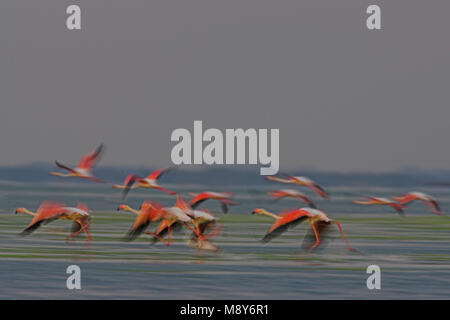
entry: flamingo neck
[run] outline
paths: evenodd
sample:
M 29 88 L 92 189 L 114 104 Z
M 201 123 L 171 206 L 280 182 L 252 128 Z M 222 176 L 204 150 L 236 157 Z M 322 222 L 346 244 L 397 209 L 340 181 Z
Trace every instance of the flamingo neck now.
M 265 210 L 260 213 L 260 214 L 268 216 L 274 218 L 276 221 L 279 217 L 278 216 L 272 213 Z
M 23 208 L 23 213 L 30 215 L 35 216 L 36 213 L 32 212 L 25 208 Z
M 67 177 L 76 176 L 72 173 L 69 173 L 65 174 L 67 173 L 55 172 L 50 172 L 50 174 L 54 176 Z
M 130 212 L 134 213 L 138 215 L 139 213 L 139 211 L 130 207 L 126 207 L 128 208 L 126 210 Z
M 271 180 L 284 183 L 293 183 L 293 180 L 289 179 L 285 179 L 276 177 L 270 177 L 270 181 Z

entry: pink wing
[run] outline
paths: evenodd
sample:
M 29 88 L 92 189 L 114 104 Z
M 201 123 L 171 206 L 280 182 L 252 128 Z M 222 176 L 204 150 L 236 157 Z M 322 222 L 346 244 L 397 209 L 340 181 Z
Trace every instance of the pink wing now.
M 50 221 L 53 219 L 55 219 L 65 212 L 63 208 L 63 204 L 58 203 L 49 201 L 44 201 L 39 208 L 32 220 L 24 230 L 21 234 L 24 235 L 28 235 L 36 229 L 45 221 Z
M 100 146 L 90 153 L 86 155 L 81 158 L 77 167 L 83 169 L 91 169 L 99 159 L 101 155 L 104 148 L 103 144 L 100 145 Z
M 76 171 L 62 164 L 57 161 L 55 161 L 56 166 L 57 166 L 62 169 L 64 169 L 72 173 L 76 173 Z
M 122 199 L 123 201 L 126 197 L 131 188 L 136 181 L 139 181 L 143 179 L 137 175 L 131 174 L 125 178 L 124 183 L 125 188 L 123 190 L 122 195 Z
M 157 170 L 149 174 L 146 178 L 150 180 L 156 180 L 161 177 L 164 173 L 170 170 L 170 168 L 162 168 L 164 169 Z
M 89 211 L 88 207 L 84 204 L 80 202 L 78 202 L 76 208 L 77 208 L 88 213 Z

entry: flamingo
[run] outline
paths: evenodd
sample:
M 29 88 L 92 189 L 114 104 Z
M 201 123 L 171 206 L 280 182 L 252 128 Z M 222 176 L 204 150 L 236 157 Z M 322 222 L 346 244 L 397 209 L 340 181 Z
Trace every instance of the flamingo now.
M 404 205 L 412 201 L 417 200 L 424 202 L 430 209 L 432 213 L 438 215 L 442 215 L 442 213 L 438 204 L 436 200 L 431 196 L 422 192 L 410 192 L 398 197 L 394 197 L 392 198 Z
M 88 179 L 97 182 L 101 182 L 103 181 L 97 178 L 92 176 L 92 170 L 94 166 L 98 161 L 101 155 L 104 148 L 103 144 L 99 145 L 95 150 L 88 154 L 83 156 L 80 160 L 77 166 L 73 169 L 66 166 L 57 161 L 54 162 L 58 167 L 68 171 L 70 173 L 53 172 L 48 173 L 51 175 L 63 177 L 75 177 Z
M 404 205 L 392 199 L 390 199 L 382 197 L 367 197 L 368 200 L 353 200 L 352 202 L 357 204 L 370 205 L 387 205 L 393 208 L 398 214 L 403 216 L 404 214 Z
M 257 208 L 252 211 L 252 214 L 256 214 L 265 215 L 273 218 L 275 221 L 272 225 L 267 233 L 262 240 L 263 242 L 267 242 L 286 231 L 289 228 L 305 220 L 310 223 L 316 239 L 315 243 L 309 248 L 310 251 L 316 248 L 321 243 L 320 234 L 326 226 L 333 224 L 337 225 L 342 239 L 348 250 L 356 252 L 349 244 L 347 239 L 346 239 L 341 226 L 339 222 L 331 219 L 322 211 L 312 208 L 302 208 L 283 212 L 277 215 L 261 208 Z
M 287 197 L 292 197 L 298 200 L 307 204 L 312 208 L 316 208 L 315 204 L 310 200 L 307 196 L 300 192 L 292 189 L 280 189 L 282 190 L 270 191 L 268 193 L 269 195 L 275 198 L 275 200 L 282 199 L 280 198 Z
M 183 210 L 176 206 L 172 206 L 174 207 L 164 207 L 162 210 L 164 214 L 164 220 L 167 220 L 167 230 L 168 238 L 167 245 L 171 244 L 170 243 L 170 238 L 171 226 L 176 225 L 174 226 L 179 226 L 176 224 L 184 224 L 188 229 L 193 230 L 187 225 L 193 221 L 191 217 L 184 212 Z M 153 233 L 149 233 L 147 234 L 151 234 L 156 237 L 159 237 L 158 234 Z
M 170 246 L 170 227 L 178 221 L 182 223 L 188 222 L 192 219 L 188 216 L 180 209 L 176 207 L 163 207 L 155 202 L 152 202 L 147 200 L 143 202 L 139 211 L 132 208 L 124 204 L 118 206 L 117 211 L 122 210 L 135 213 L 137 216 L 134 223 L 127 234 L 126 240 L 133 240 L 140 234 L 143 232 L 157 238 L 162 241 L 164 240 L 157 233 L 149 232 L 144 232 L 144 231 L 152 221 L 156 221 L 165 220 L 168 231 L 168 240 L 165 244 Z M 163 228 L 158 227 L 159 232 L 161 232 Z
M 228 206 L 230 205 L 234 205 L 234 204 L 230 199 L 232 195 L 230 192 L 218 192 L 206 191 L 199 194 L 189 192 L 191 193 L 188 194 L 194 197 L 189 201 L 189 203 L 193 209 L 196 209 L 198 205 L 207 200 L 210 199 L 218 200 L 221 204 L 222 211 L 225 213 L 229 212 L 228 211 Z
M 147 177 L 143 178 L 133 174 L 128 175 L 125 179 L 123 185 L 113 185 L 113 188 L 123 189 L 123 195 L 122 199 L 125 199 L 130 189 L 139 188 L 145 188 L 156 189 L 164 192 L 171 195 L 176 194 L 175 192 L 166 189 L 158 185 L 157 181 L 163 174 L 167 172 L 171 168 L 165 168 L 163 169 L 157 170 L 149 174 Z
M 302 176 L 287 176 L 287 178 L 286 179 L 280 178 L 273 176 L 266 176 L 265 179 L 284 183 L 290 183 L 299 185 L 304 186 L 310 189 L 319 195 L 324 198 L 328 198 L 329 196 L 328 194 L 322 187 L 312 180 L 306 177 Z
M 28 235 L 38 228 L 40 225 L 48 223 L 55 220 L 72 220 L 73 222 L 71 232 L 65 241 L 68 241 L 72 239 L 82 231 L 86 233 L 88 242 L 91 242 L 91 236 L 88 230 L 90 223 L 90 217 L 88 209 L 85 205 L 79 203 L 76 207 L 66 207 L 62 204 L 49 201 L 44 201 L 36 212 L 32 212 L 25 208 L 17 208 L 15 213 L 22 213 L 32 215 L 33 218 L 27 227 L 22 231 L 21 235 Z
M 219 233 L 222 226 L 220 226 L 206 235 L 204 233 L 206 229 L 211 227 L 215 223 L 217 219 L 209 212 L 205 210 L 196 210 L 191 207 L 189 203 L 185 202 L 179 195 L 177 199 L 176 207 L 180 208 L 185 213 L 192 219 L 191 222 L 195 228 L 192 228 L 186 224 L 186 227 L 190 229 L 193 233 L 193 237 L 191 241 L 196 243 L 195 247 L 199 249 L 217 251 L 219 251 L 219 249 L 209 242 L 207 239 L 213 236 L 217 236 Z
M 153 244 L 154 243 L 161 240 L 163 237 L 171 231 L 173 232 L 178 231 L 182 227 L 182 223 L 179 220 L 175 219 L 162 219 L 155 232 L 151 243 Z
M 155 202 L 151 202 L 146 199 L 141 205 L 139 210 L 134 209 L 125 204 L 118 205 L 117 211 L 127 211 L 136 214 L 136 218 L 133 224 L 127 234 L 125 238 L 127 240 L 133 240 L 141 234 L 148 227 L 151 222 L 156 221 L 162 219 L 162 206 Z

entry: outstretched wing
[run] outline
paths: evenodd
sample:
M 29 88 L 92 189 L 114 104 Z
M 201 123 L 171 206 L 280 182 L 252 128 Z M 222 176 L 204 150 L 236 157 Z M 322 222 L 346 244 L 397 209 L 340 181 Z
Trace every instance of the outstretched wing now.
M 432 213 L 439 215 L 443 215 L 442 214 L 441 210 L 438 204 L 435 200 L 429 200 L 431 201 L 427 201 L 426 204 L 431 209 Z
M 263 237 L 261 241 L 265 243 L 266 243 L 279 236 L 286 231 L 290 227 L 287 225 L 281 225 L 269 232 Z
M 415 195 L 411 194 L 405 194 L 405 195 L 398 197 L 392 197 L 393 199 L 397 201 L 403 205 L 407 204 L 417 199 Z
M 89 209 L 88 209 L 87 205 L 84 204 L 80 202 L 78 202 L 76 208 L 77 208 L 87 213 L 89 213 Z
M 148 219 L 147 221 L 141 224 L 140 224 L 134 228 L 130 229 L 128 233 L 126 234 L 125 239 L 125 240 L 130 241 L 134 240 L 137 237 L 148 227 L 149 223 Z
M 163 238 L 167 233 L 168 235 L 169 227 L 169 223 L 167 220 L 163 220 L 158 227 L 157 231 L 155 233 L 156 236 L 152 237 L 151 244 L 152 244 L 160 240 L 159 238 Z M 183 225 L 180 221 L 176 221 L 170 225 L 170 231 L 173 232 L 181 230 L 181 229 Z
M 65 213 L 65 211 L 62 204 L 57 203 L 48 201 L 44 201 L 41 205 L 32 220 L 26 228 L 22 231 L 21 235 L 27 235 L 31 233 L 44 223 L 50 222 L 56 219 L 60 216 Z
M 138 182 L 139 180 L 143 179 L 138 176 L 133 174 L 131 174 L 127 176 L 124 181 L 124 188 L 122 194 L 122 200 L 124 200 L 129 192 L 131 188 L 137 180 Z
M 302 210 L 296 210 L 294 211 L 287 212 L 280 214 L 279 218 L 273 223 L 267 234 L 263 237 L 262 241 L 267 242 L 280 235 L 285 232 L 288 228 L 292 227 L 303 221 L 308 217 L 309 213 Z
M 209 198 L 205 198 L 200 200 L 194 202 L 193 203 L 191 199 L 191 206 L 194 210 L 195 209 L 202 203 L 204 202 Z
M 55 161 L 56 166 L 58 166 L 58 167 L 66 170 L 72 173 L 76 173 L 76 171 L 64 165 L 57 161 Z
M 128 240 L 133 240 L 143 232 L 148 226 L 150 222 L 149 217 L 149 210 L 151 209 L 147 209 L 143 208 L 144 209 L 141 209 L 136 218 L 132 226 L 128 232 L 126 236 L 127 241 Z
M 170 168 L 165 168 L 154 171 L 147 176 L 146 178 L 150 180 L 155 180 L 159 179 L 162 175 L 172 170 L 174 168 L 168 167 Z
M 100 158 L 105 145 L 101 144 L 100 145 L 100 146 L 95 149 L 95 150 L 88 154 L 83 156 L 80 160 L 77 166 L 78 168 L 85 169 L 91 169 Z
M 229 205 L 233 205 L 234 203 L 227 199 L 228 195 L 227 193 L 223 193 L 223 197 L 219 196 L 218 198 L 217 194 L 211 194 L 208 192 L 203 192 L 199 194 L 194 196 L 189 202 L 193 209 L 197 208 L 200 204 L 209 199 L 213 199 L 217 200 L 221 202 L 221 208 L 224 213 L 228 213 L 228 207 Z
M 312 183 L 311 189 L 322 197 L 324 198 L 328 198 L 329 196 L 327 192 L 319 185 L 314 183 L 313 185 Z

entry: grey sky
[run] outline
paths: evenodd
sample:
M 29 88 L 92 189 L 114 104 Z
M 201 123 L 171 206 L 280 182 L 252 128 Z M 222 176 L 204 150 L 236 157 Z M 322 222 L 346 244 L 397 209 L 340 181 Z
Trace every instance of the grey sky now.
M 76 0 L 2 0 L 0 4 L 0 149 L 0 165 L 59 160 L 74 164 L 82 154 L 88 152 L 101 142 L 107 144 L 107 152 L 101 163 L 111 165 L 162 165 L 170 163 L 170 133 L 177 128 L 192 128 L 194 120 L 203 120 L 204 128 L 280 128 L 280 169 L 311 165 L 324 170 L 361 170 L 384 171 L 406 166 L 450 169 L 450 109 L 449 105 L 450 85 L 450 1 L 398 1 L 314 0 L 228 0 L 224 1 L 198 0 Z M 66 7 L 70 4 L 80 4 L 82 11 L 82 31 L 68 31 L 65 27 Z M 365 28 L 366 9 L 369 4 L 380 4 L 382 11 L 382 31 L 370 31 Z

